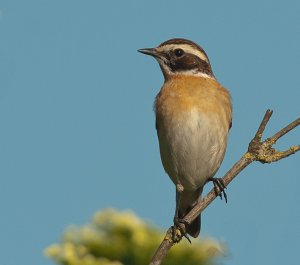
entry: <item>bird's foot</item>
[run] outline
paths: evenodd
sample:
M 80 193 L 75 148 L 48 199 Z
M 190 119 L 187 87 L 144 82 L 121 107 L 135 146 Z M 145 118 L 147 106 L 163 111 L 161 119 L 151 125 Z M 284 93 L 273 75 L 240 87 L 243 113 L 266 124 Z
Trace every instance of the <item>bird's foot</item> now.
M 226 187 L 222 178 L 209 178 L 207 181 L 207 182 L 212 181 L 214 185 L 215 192 L 219 197 L 220 195 L 221 200 L 223 199 L 223 195 L 226 203 L 227 203 L 227 195 L 225 191 Z
M 191 241 L 186 232 L 186 229 L 189 224 L 186 220 L 180 218 L 174 217 L 174 224 L 172 227 L 172 238 L 173 242 L 177 243 L 180 241 L 182 237 L 185 237 L 191 244 Z

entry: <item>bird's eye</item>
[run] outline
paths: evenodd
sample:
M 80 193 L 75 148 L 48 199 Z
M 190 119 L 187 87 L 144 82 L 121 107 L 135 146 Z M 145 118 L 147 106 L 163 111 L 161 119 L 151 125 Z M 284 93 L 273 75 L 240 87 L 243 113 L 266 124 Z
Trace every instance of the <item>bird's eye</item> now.
M 184 53 L 185 52 L 181 49 L 176 49 L 175 48 L 174 53 L 177 57 L 181 57 Z

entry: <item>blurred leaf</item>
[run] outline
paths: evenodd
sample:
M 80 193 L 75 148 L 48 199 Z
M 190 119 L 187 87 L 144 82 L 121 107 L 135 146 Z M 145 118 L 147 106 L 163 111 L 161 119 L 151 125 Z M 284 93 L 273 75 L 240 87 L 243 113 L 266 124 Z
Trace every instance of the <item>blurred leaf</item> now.
M 59 264 L 68 265 L 139 265 L 150 263 L 149 262 L 153 253 L 160 243 L 164 236 L 164 233 L 151 224 L 140 219 L 132 211 L 126 211 L 120 212 L 113 209 L 106 209 L 95 214 L 90 223 L 81 227 L 75 226 L 70 226 L 65 232 L 61 243 L 50 246 L 45 250 L 45 254 Z M 192 240 L 192 245 L 186 242 L 182 242 L 173 248 L 164 262 L 165 265 L 175 265 L 183 264 L 187 265 L 198 264 L 206 265 L 213 264 L 216 257 L 224 256 L 225 250 L 225 246 L 212 239 L 198 240 Z

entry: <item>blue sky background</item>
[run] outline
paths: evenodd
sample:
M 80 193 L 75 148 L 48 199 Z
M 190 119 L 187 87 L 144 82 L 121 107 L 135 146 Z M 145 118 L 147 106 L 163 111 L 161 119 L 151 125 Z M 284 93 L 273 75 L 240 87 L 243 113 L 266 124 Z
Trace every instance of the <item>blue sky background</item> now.
M 275 111 L 266 131 L 267 137 L 300 115 L 300 78 L 300 2 L 295 0 L 286 2 L 257 0 L 247 1 L 116 1 L 0 0 L 0 184 L 0 234 L 1 264 L 10 265 L 29 264 L 33 265 L 52 264 L 42 253 L 45 247 L 57 241 L 68 224 L 85 224 L 96 210 L 111 206 L 120 209 L 132 209 L 140 216 L 166 229 L 171 223 L 175 205 L 175 189 L 164 172 L 160 161 L 152 108 L 153 100 L 164 80 L 155 60 L 135 52 L 140 48 L 155 46 L 169 38 L 184 37 L 193 40 L 203 46 L 209 55 L 216 77 L 232 94 L 234 108 L 233 123 L 226 157 L 218 175 L 222 175 L 244 152 L 266 109 L 271 108 Z M 228 243 L 231 255 L 224 260 L 224 265 L 277 264 L 297 265 L 299 261 L 300 241 L 299 171 L 300 153 L 273 165 L 252 164 L 228 187 L 229 204 L 217 200 L 203 213 L 202 236 L 208 235 Z M 300 143 L 299 128 L 280 141 L 277 146 L 283 148 Z

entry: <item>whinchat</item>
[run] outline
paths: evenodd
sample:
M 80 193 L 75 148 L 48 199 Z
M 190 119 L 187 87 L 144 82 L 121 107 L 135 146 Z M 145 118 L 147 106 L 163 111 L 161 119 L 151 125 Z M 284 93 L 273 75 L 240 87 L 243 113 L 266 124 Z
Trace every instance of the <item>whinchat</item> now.
M 161 161 L 166 172 L 176 186 L 176 208 L 174 220 L 175 225 L 183 218 L 196 203 L 200 201 L 204 185 L 209 181 L 213 181 L 222 191 L 225 187 L 220 180 L 213 178 L 220 166 L 225 154 L 228 138 L 228 134 L 232 121 L 232 106 L 229 92 L 217 81 L 213 73 L 208 56 L 200 46 L 189 40 L 176 38 L 164 42 L 155 48 L 140 49 L 139 52 L 153 56 L 158 62 L 164 76 L 164 83 L 155 100 L 156 126 L 159 142 Z M 193 237 L 197 237 L 200 232 L 201 219 L 199 215 L 187 228 L 187 233 Z

